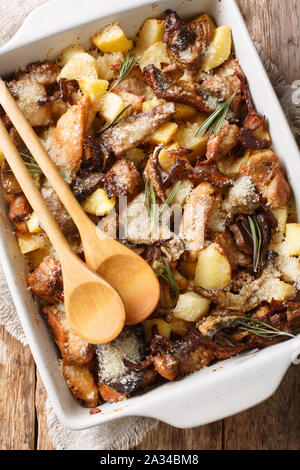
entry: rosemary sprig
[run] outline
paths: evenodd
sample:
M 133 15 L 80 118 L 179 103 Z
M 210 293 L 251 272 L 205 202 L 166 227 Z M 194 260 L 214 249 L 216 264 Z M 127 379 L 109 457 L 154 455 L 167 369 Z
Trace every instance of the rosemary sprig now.
M 151 221 L 151 232 L 156 222 L 156 197 L 154 187 L 147 178 L 145 185 L 145 202 L 147 209 L 148 215 Z M 173 199 L 175 195 L 178 190 L 181 183 L 182 182 L 178 181 L 170 193 L 167 199 L 160 210 L 158 214 L 158 219 L 159 221 L 164 211 Z
M 262 242 L 262 235 L 260 227 L 258 222 L 255 216 L 248 216 L 248 219 L 250 227 L 251 233 L 251 237 L 253 241 L 253 268 L 255 274 L 259 271 L 259 262 L 261 250 Z
M 41 169 L 37 163 L 35 161 L 34 157 L 33 157 L 30 155 L 23 153 L 20 152 L 20 155 L 25 157 L 31 160 L 31 162 L 24 161 L 24 163 L 28 169 L 28 172 L 31 173 L 39 174 L 43 174 L 42 170 Z M 8 171 L 13 172 L 10 169 L 6 171 Z
M 166 207 L 171 203 L 181 184 L 181 181 L 178 181 L 170 193 L 167 199 L 163 205 L 160 211 L 159 212 L 158 218 L 160 219 Z
M 102 129 L 96 132 L 98 133 L 102 133 L 108 129 L 115 124 L 115 123 L 120 117 L 131 105 L 132 104 L 128 104 L 124 109 L 119 112 L 115 118 Z
M 281 331 L 267 323 L 261 321 L 255 318 L 247 317 L 241 317 L 233 321 L 238 325 L 241 330 L 254 334 L 258 336 L 282 336 L 295 337 L 294 335 L 283 331 Z
M 161 259 L 163 271 L 160 271 L 154 268 L 153 269 L 157 275 L 163 279 L 171 285 L 175 291 L 178 296 L 179 292 L 179 289 L 177 284 L 175 280 L 169 264 L 167 260 L 161 257 Z
M 110 89 L 110 91 L 111 91 L 125 79 L 126 79 L 129 74 L 132 70 L 135 65 L 137 65 L 138 61 L 135 57 L 131 57 L 132 50 L 133 49 L 129 50 L 121 66 L 120 70 L 119 77 Z
M 230 105 L 235 95 L 234 94 L 214 112 L 206 119 L 196 132 L 194 137 L 198 137 L 200 135 L 204 136 L 205 134 L 209 133 L 209 138 L 213 132 L 215 137 L 218 135 L 226 118 L 229 111 Z

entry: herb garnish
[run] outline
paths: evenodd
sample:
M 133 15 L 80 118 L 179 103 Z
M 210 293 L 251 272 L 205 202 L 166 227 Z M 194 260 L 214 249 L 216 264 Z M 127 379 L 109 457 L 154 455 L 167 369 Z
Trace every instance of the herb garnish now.
M 156 274 L 167 282 L 172 286 L 178 296 L 179 292 L 179 288 L 175 280 L 169 264 L 167 260 L 161 257 L 161 259 L 163 271 L 160 271 L 154 268 L 153 269 Z
M 130 103 L 129 105 L 124 108 L 124 109 L 119 112 L 115 118 L 102 129 L 96 132 L 98 133 L 102 133 L 108 129 L 115 124 L 115 123 L 120 117 L 131 105 Z
M 145 185 L 145 202 L 150 220 L 151 220 L 151 231 L 156 221 L 156 197 L 154 187 L 152 183 L 147 178 Z M 170 204 L 178 190 L 181 184 L 181 181 L 178 181 L 170 193 L 167 199 L 160 210 L 158 214 L 158 220 L 160 219 L 166 207 Z M 151 202 L 149 201 L 151 196 Z
M 253 244 L 253 267 L 254 273 L 260 272 L 259 271 L 259 263 L 261 254 L 262 240 L 262 235 L 259 223 L 258 222 L 256 216 L 248 216 L 248 220 L 250 227 L 250 232 L 247 227 L 243 222 L 242 225 L 244 229 L 245 229 L 249 236 L 252 240 Z
M 197 137 L 200 135 L 204 136 L 205 134 L 209 133 L 209 138 L 213 132 L 215 137 L 218 135 L 225 120 L 229 111 L 230 105 L 235 95 L 234 94 L 214 112 L 206 119 L 196 132 L 194 136 Z
M 28 172 L 31 173 L 43 174 L 43 173 L 40 167 L 36 162 L 34 158 L 30 155 L 23 153 L 20 152 L 20 155 L 27 158 L 31 160 L 30 162 L 24 161 L 24 163 L 27 167 L 28 168 Z M 7 171 L 11 171 L 13 170 L 9 170 Z
M 261 321 L 255 318 L 248 317 L 244 316 L 246 317 L 241 317 L 234 320 L 234 322 L 238 325 L 241 330 L 246 331 L 255 335 L 260 336 L 282 336 L 295 337 L 294 335 L 283 331 L 281 331 L 267 323 Z
M 138 61 L 135 57 L 131 57 L 132 50 L 133 49 L 129 50 L 121 66 L 120 70 L 119 77 L 110 89 L 109 91 L 111 91 L 125 79 L 126 79 L 130 72 L 131 72 L 135 65 L 137 65 Z

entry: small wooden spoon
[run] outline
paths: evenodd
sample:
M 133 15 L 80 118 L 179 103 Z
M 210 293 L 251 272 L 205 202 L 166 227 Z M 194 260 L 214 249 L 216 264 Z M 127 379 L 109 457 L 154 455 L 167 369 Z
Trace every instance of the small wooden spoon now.
M 87 265 L 106 279 L 117 289 L 124 303 L 126 312 L 126 324 L 136 324 L 147 318 L 157 306 L 160 294 L 159 282 L 152 268 L 138 255 L 115 240 L 111 239 L 92 222 L 83 210 L 68 186 L 59 173 L 57 169 L 27 120 L 24 116 L 2 80 L 0 78 L 0 102 L 15 127 L 64 205 L 71 216 L 79 231 L 81 238 Z
M 29 173 L 17 149 L 10 138 L 0 118 L 0 138 L 1 148 L 28 201 L 35 212 L 57 253 L 61 264 L 63 277 L 66 316 L 74 332 L 87 341 L 95 344 L 109 342 L 119 335 L 124 325 L 125 319 L 125 310 L 121 299 L 116 290 L 107 282 L 91 270 L 77 257 L 68 244 Z

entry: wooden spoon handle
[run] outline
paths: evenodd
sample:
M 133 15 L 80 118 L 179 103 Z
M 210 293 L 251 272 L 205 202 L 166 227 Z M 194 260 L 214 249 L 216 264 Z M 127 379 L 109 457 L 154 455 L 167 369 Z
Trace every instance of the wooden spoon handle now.
M 63 204 L 69 213 L 77 227 L 81 235 L 84 234 L 84 228 L 92 223 L 81 207 L 67 184 L 62 177 L 37 136 L 28 121 L 25 117 L 7 88 L 3 80 L 0 77 L 0 102 L 9 117 L 28 148 L 34 157 L 43 172 L 47 178 Z M 103 238 L 107 238 L 103 232 Z
M 1 148 L 9 165 L 17 179 L 26 197 L 37 216 L 44 230 L 47 234 L 58 255 L 61 262 L 65 259 L 65 256 L 73 253 L 59 227 L 48 208 L 36 185 L 30 175 L 16 147 L 11 140 L 9 135 L 0 118 L 0 142 Z

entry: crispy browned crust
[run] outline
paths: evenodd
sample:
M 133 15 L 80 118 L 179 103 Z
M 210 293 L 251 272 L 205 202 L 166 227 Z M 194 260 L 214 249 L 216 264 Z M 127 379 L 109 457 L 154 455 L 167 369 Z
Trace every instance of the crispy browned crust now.
M 15 226 L 19 231 L 26 232 L 28 231 L 26 221 L 29 217 L 29 216 L 32 211 L 31 207 L 24 194 L 16 195 L 10 204 L 8 216 L 10 220 Z
M 46 256 L 37 268 L 33 272 L 29 277 L 27 282 L 29 286 L 34 294 L 52 304 L 64 299 L 62 273 L 60 264 L 58 260 L 52 257 Z
M 205 161 L 198 161 L 192 173 L 192 180 L 197 184 L 202 183 L 200 182 L 205 181 L 211 184 L 217 188 L 221 188 L 230 186 L 233 184 L 234 180 L 221 173 L 218 168 L 217 163 L 213 161 L 203 160 Z
M 155 131 L 173 117 L 176 111 L 175 104 L 173 103 L 164 103 L 139 114 L 130 116 L 102 133 L 99 139 L 99 143 L 112 152 L 115 157 L 120 157 L 127 151 L 145 142 L 151 135 Z
M 211 107 L 201 94 L 201 89 L 198 84 L 181 80 L 170 82 L 165 74 L 152 64 L 145 66 L 143 73 L 145 79 L 157 97 L 165 100 L 192 106 L 201 111 L 211 113 L 216 109 Z
M 105 174 L 104 181 L 104 187 L 109 197 L 116 196 L 126 196 L 124 195 L 132 196 L 136 194 L 138 190 L 142 185 L 142 179 L 137 169 L 134 164 L 125 158 L 122 158 L 114 164 L 109 172 Z

